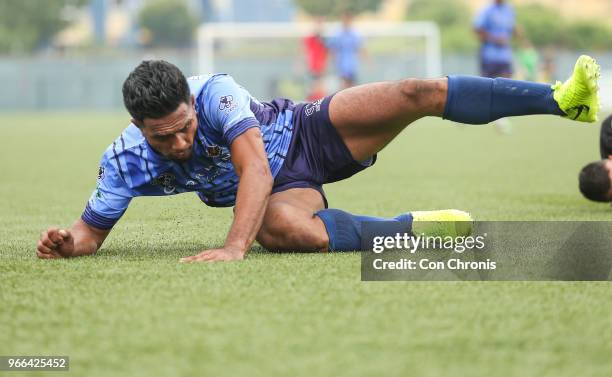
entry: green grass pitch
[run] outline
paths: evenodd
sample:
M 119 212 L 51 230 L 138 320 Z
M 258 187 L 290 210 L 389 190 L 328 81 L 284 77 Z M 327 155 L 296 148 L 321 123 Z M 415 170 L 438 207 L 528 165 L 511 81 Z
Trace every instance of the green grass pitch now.
M 207 209 L 194 194 L 135 200 L 97 256 L 57 261 L 36 260 L 34 250 L 39 233 L 49 225 L 69 225 L 79 215 L 94 186 L 100 154 L 126 124 L 124 114 L 66 113 L 0 114 L 0 355 L 70 355 L 73 376 L 165 376 L 169 375 L 250 376 L 538 376 L 612 376 L 612 290 L 609 283 L 563 282 L 360 282 L 359 254 L 272 254 L 255 247 L 245 262 L 225 264 L 178 264 L 178 259 L 204 248 L 221 245 L 231 220 L 231 209 Z M 556 118 L 534 117 L 513 120 L 514 133 L 501 137 L 493 127 L 456 127 L 438 120 L 424 120 L 410 127 L 380 155 L 376 166 L 351 179 L 326 187 L 331 206 L 357 213 L 390 216 L 413 209 L 460 208 L 471 212 L 477 220 L 612 220 L 612 207 L 584 201 L 577 191 L 577 174 L 581 165 L 597 158 L 598 125 L 573 124 Z

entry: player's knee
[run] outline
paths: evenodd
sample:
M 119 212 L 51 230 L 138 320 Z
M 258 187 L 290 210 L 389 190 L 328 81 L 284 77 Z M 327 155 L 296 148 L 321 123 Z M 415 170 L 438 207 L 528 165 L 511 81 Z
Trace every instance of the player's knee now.
M 258 242 L 265 248 L 272 251 L 309 251 L 326 250 L 328 241 L 326 235 L 316 231 L 310 222 L 315 221 L 315 219 L 296 214 L 294 207 L 281 203 L 269 207 L 257 237 Z
M 446 99 L 445 83 L 434 80 L 426 80 L 409 78 L 397 81 L 398 92 L 404 102 L 406 107 L 411 109 L 414 113 L 422 116 L 435 114 L 440 111 L 440 106 L 442 109 Z
M 273 235 L 269 230 L 262 227 L 256 237 L 258 243 L 263 247 L 268 250 L 273 251 L 277 250 L 279 245 L 275 241 L 275 239 Z
M 419 99 L 421 98 L 423 82 L 422 80 L 411 78 L 407 78 L 409 79 L 404 79 L 397 82 L 398 87 L 401 97 L 406 101 L 408 101 L 413 104 L 418 104 Z
M 258 242 L 265 248 L 272 251 L 281 249 L 286 242 L 284 239 L 286 234 L 291 231 L 290 227 L 291 219 L 290 206 L 283 203 L 274 203 L 269 205 L 267 210 L 260 230 L 257 237 Z
M 397 84 L 402 97 L 406 100 L 417 104 L 423 102 L 429 102 L 431 96 L 441 93 L 442 87 L 439 82 L 432 80 L 427 80 L 412 78 L 406 78 L 408 79 L 399 80 Z

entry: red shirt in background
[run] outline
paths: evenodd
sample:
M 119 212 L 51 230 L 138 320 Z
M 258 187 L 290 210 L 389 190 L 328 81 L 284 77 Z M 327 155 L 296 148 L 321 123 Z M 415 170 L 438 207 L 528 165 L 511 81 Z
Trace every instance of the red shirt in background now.
M 310 73 L 314 75 L 321 75 L 324 71 L 326 67 L 327 53 L 327 48 L 323 39 L 320 35 L 315 34 L 307 37 L 304 39 L 304 43 L 306 51 L 308 66 Z

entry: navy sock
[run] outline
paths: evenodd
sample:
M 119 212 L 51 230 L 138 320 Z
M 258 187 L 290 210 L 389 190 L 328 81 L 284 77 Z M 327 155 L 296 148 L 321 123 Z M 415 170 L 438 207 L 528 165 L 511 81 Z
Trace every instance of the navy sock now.
M 448 92 L 446 105 L 443 118 L 461 123 L 472 124 L 485 124 L 501 118 L 513 116 L 541 114 L 565 115 L 559 108 L 553 97 L 553 91 L 550 85 L 502 78 L 493 79 L 471 76 L 448 76 Z
M 350 251 L 361 250 L 362 246 L 362 222 L 386 222 L 396 226 L 392 226 L 394 231 L 397 229 L 397 223 L 401 224 L 404 232 L 409 233 L 412 227 L 412 216 L 409 214 L 405 214 L 392 218 L 383 218 L 366 216 L 354 215 L 344 211 L 336 209 L 325 209 L 316 213 L 322 220 L 326 228 L 329 238 L 329 251 Z

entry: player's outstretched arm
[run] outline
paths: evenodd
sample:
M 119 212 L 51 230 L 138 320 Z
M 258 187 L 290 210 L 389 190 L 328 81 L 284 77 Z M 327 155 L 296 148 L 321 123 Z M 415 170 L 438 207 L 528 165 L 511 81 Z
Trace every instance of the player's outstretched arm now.
M 99 249 L 110 232 L 110 229 L 106 230 L 95 228 L 89 225 L 79 218 L 71 228 L 64 229 L 60 228 L 52 227 L 42 232 L 39 240 L 37 244 L 37 256 L 42 259 L 65 258 L 93 254 Z
M 259 128 L 255 127 L 248 130 L 236 138 L 231 145 L 232 162 L 240 179 L 238 187 L 234 219 L 223 248 L 204 251 L 196 255 L 180 259 L 184 262 L 243 260 L 261 227 L 273 185 L 273 181 Z

